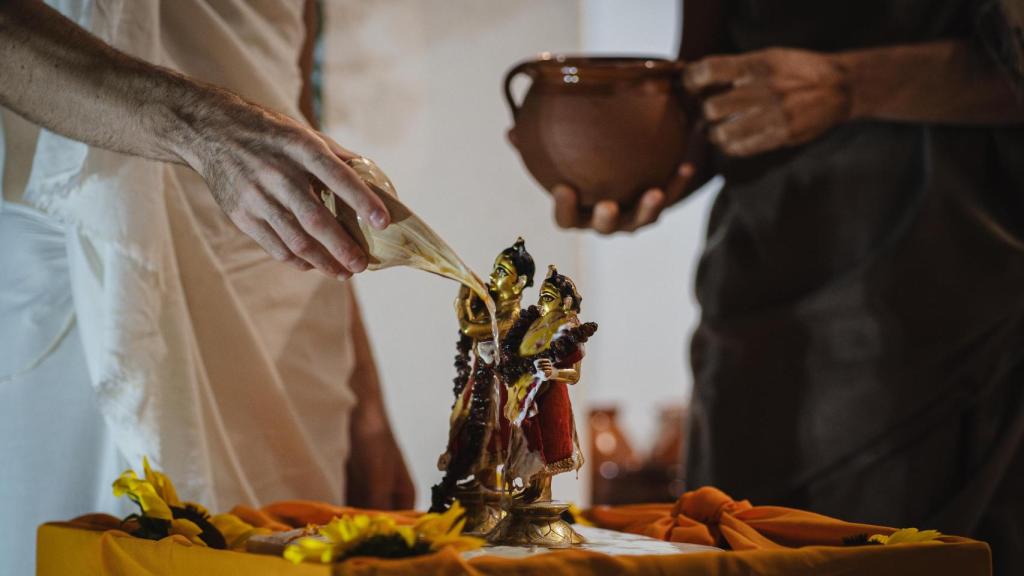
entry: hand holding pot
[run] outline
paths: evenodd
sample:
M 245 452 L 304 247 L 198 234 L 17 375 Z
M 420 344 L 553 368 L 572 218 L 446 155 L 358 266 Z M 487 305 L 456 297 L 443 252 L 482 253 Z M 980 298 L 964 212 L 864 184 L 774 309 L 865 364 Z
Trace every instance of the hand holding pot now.
M 682 164 L 669 185 L 664 188 L 653 188 L 645 191 L 633 207 L 624 209 L 619 203 L 612 200 L 600 200 L 591 210 L 580 206 L 578 192 L 564 184 L 556 185 L 552 190 L 554 201 L 554 215 L 556 223 L 563 228 L 590 228 L 602 234 L 609 234 L 620 231 L 631 232 L 657 221 L 663 209 L 675 203 L 693 189 L 690 185 L 696 172 L 695 166 L 691 163 Z
M 849 81 L 846 71 L 833 56 L 803 50 L 773 48 L 732 56 L 711 56 L 688 65 L 685 74 L 686 89 L 695 94 L 709 94 L 703 102 L 703 114 L 710 126 L 709 134 L 710 140 L 728 156 L 749 156 L 810 141 L 850 118 L 851 104 Z
M 664 187 L 651 188 L 643 192 L 635 203 L 625 204 L 612 200 L 600 200 L 591 208 L 581 205 L 578 192 L 569 185 L 561 183 L 553 187 L 551 191 L 554 201 L 554 219 L 561 228 L 590 228 L 602 234 L 611 234 L 617 232 L 631 232 L 657 221 L 664 209 L 673 205 L 703 185 L 712 176 L 708 163 L 710 150 L 704 121 L 698 121 L 690 128 L 685 159 Z

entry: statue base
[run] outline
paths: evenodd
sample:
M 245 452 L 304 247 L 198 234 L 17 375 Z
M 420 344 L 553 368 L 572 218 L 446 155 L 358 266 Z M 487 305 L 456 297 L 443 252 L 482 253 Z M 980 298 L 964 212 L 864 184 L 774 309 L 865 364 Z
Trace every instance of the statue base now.
M 554 501 L 540 501 L 527 504 L 523 504 L 514 502 L 508 513 L 487 536 L 488 542 L 493 545 L 504 546 L 537 546 L 549 548 L 567 548 L 584 543 L 584 539 L 561 516 L 568 508 L 568 504 Z
M 465 523 L 463 531 L 466 535 L 484 537 L 493 530 L 506 515 L 501 506 L 502 492 L 487 489 L 476 483 L 456 489 L 455 497 L 465 510 Z

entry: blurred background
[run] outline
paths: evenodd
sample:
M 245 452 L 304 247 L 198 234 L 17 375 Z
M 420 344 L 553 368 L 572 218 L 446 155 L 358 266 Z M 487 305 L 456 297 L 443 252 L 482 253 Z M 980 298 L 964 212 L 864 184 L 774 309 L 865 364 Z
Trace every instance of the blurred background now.
M 550 263 L 575 279 L 584 298 L 582 318 L 600 323 L 601 330 L 588 346 L 581 382 L 571 390 L 580 438 L 588 461 L 578 478 L 568 473 L 555 478 L 554 497 L 583 504 L 629 500 L 666 500 L 679 491 L 685 412 L 691 387 L 687 345 L 698 314 L 693 295 L 692 280 L 715 181 L 663 215 L 660 222 L 635 234 L 601 237 L 593 233 L 558 230 L 553 221 L 551 201 L 527 173 L 504 135 L 512 122 L 501 93 L 503 75 L 515 62 L 544 53 L 614 53 L 674 57 L 678 46 L 678 3 L 674 0 L 521 0 L 514 3 L 472 0 L 425 2 L 417 0 L 323 2 L 322 117 L 326 131 L 345 146 L 373 158 L 392 176 L 401 197 L 443 236 L 473 269 L 486 277 L 495 255 L 522 234 L 538 265 L 539 277 Z M 446 443 L 457 329 L 453 303 L 458 287 L 452 282 L 412 270 L 396 269 L 361 275 L 356 284 L 384 386 L 392 422 L 417 487 L 417 508 L 427 507 L 430 486 L 441 478 L 435 464 Z M 536 286 L 525 293 L 524 304 L 536 301 Z

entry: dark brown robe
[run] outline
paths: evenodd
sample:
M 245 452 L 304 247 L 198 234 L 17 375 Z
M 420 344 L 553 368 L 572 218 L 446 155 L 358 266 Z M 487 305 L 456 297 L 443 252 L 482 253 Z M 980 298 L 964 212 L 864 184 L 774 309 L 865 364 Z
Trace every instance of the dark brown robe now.
M 697 277 L 697 294 L 704 316 L 691 344 L 695 385 L 688 482 L 691 487 L 712 483 L 739 499 L 808 509 L 848 520 L 935 529 L 985 540 L 992 544 L 997 574 L 1024 574 L 1024 131 L 1020 126 L 959 126 L 863 121 L 839 126 L 810 144 L 741 161 L 720 161 L 726 184 L 716 200 Z M 824 52 L 955 37 L 974 38 L 980 2 L 904 0 L 727 1 L 726 20 L 732 51 L 741 52 L 773 46 L 799 47 Z

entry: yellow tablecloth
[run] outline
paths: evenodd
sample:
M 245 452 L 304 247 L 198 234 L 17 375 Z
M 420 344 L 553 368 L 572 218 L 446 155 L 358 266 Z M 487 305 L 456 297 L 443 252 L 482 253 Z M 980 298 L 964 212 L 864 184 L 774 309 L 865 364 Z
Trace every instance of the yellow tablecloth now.
M 276 557 L 215 550 L 189 544 L 179 536 L 153 541 L 136 538 L 116 530 L 104 530 L 104 520 L 48 523 L 38 528 L 37 571 L 38 576 L 118 575 L 123 576 L 180 575 L 185 576 L 277 575 L 288 576 L 342 574 L 456 574 L 505 575 L 612 574 L 791 575 L 798 574 L 831 575 L 902 576 L 910 574 L 988 576 L 991 572 L 990 550 L 985 543 L 946 535 L 941 541 L 881 546 L 842 546 L 842 539 L 856 534 L 891 533 L 894 529 L 846 522 L 803 511 L 777 507 L 755 507 L 744 501 L 735 502 L 717 490 L 706 488 L 684 495 L 677 504 L 632 506 L 593 509 L 589 515 L 598 525 L 670 540 L 717 544 L 733 550 L 672 556 L 611 556 L 585 551 L 562 551 L 521 559 L 483 557 L 466 561 L 450 550 L 413 559 L 389 560 L 358 558 L 333 566 L 310 564 L 295 565 Z M 331 516 L 353 510 L 312 502 L 285 502 L 259 510 L 239 508 L 235 512 L 256 524 L 280 528 L 326 522 Z M 413 512 L 394 513 L 400 521 L 414 518 Z

